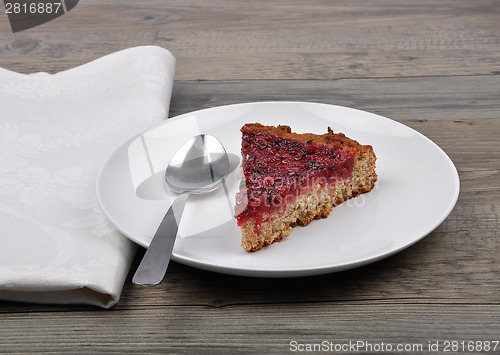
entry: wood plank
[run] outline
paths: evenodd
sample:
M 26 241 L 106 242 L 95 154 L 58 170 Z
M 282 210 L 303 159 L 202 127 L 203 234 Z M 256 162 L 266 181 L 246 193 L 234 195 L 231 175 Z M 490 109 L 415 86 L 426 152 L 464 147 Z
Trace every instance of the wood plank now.
M 24 73 L 39 71 L 55 72 L 73 67 L 114 51 L 137 45 L 154 44 L 170 49 L 178 60 L 177 78 L 183 80 L 266 79 L 322 79 L 496 74 L 500 73 L 500 7 L 495 1 L 486 0 L 399 1 L 326 1 L 274 0 L 236 1 L 216 0 L 204 3 L 196 0 L 184 0 L 136 2 L 83 0 L 68 14 L 35 29 L 12 34 L 6 18 L 0 22 L 0 66 Z
M 429 342 L 441 342 L 441 352 L 445 341 L 498 341 L 498 331 L 500 324 L 500 305 L 420 305 L 380 302 L 327 303 L 298 305 L 282 304 L 272 304 L 248 306 L 234 306 L 218 308 L 197 306 L 161 307 L 118 311 L 71 313 L 61 312 L 2 316 L 2 351 L 11 352 L 22 351 L 28 353 L 47 351 L 55 353 L 86 353 L 159 352 L 195 354 L 272 353 L 282 353 L 290 351 L 290 342 L 305 343 L 320 343 L 324 341 L 339 344 L 361 341 L 374 345 L 382 343 L 389 344 L 408 343 L 419 344 L 423 347 L 405 353 L 428 353 Z M 368 349 L 358 348 L 359 353 L 374 353 Z
M 379 114 L 398 121 L 419 120 L 456 120 L 482 118 L 500 118 L 500 104 L 499 92 L 500 88 L 500 75 L 491 75 L 487 76 L 474 76 L 399 78 L 369 79 L 309 80 L 241 80 L 219 81 L 193 81 L 175 80 L 170 111 L 170 117 L 195 110 L 234 103 L 262 101 L 307 101 L 332 104 L 360 109 Z

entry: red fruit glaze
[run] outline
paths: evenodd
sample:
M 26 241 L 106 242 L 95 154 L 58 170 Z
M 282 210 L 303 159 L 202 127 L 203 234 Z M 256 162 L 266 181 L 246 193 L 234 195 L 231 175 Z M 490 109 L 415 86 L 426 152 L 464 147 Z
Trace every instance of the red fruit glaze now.
M 242 141 L 243 170 L 244 178 L 236 199 L 235 215 L 239 227 L 254 217 L 258 228 L 265 218 L 294 200 L 297 196 L 316 187 L 336 186 L 337 181 L 346 179 L 351 176 L 354 163 L 354 155 L 349 150 L 324 144 L 317 144 L 310 140 L 306 142 L 277 136 L 264 131 L 256 131 L 242 129 L 243 134 Z

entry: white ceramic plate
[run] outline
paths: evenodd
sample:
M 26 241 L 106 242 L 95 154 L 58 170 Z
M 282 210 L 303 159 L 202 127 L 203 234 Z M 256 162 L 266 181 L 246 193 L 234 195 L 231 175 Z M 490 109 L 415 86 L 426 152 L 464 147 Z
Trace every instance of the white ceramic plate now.
M 116 227 L 130 239 L 145 247 L 149 245 L 159 223 L 176 195 L 167 190 L 163 182 L 164 171 L 171 157 L 184 142 L 196 134 L 205 133 L 213 135 L 221 141 L 230 155 L 231 172 L 224 186 L 207 195 L 192 195 L 188 201 L 181 223 L 172 258 L 181 263 L 204 269 L 237 275 L 275 277 L 304 276 L 338 271 L 363 265 L 391 255 L 415 243 L 436 228 L 452 211 L 459 195 L 459 178 L 455 167 L 447 155 L 433 142 L 411 128 L 384 117 L 355 109 L 324 104 L 297 102 L 263 102 L 231 105 L 202 110 L 172 118 L 134 137 L 117 149 L 109 158 L 100 171 L 97 182 L 98 199 L 105 213 Z M 287 124 L 296 132 L 325 133 L 329 125 L 335 132 L 341 132 L 363 144 L 371 144 L 377 156 L 377 171 L 379 180 L 373 190 L 335 208 L 328 218 L 312 222 L 306 227 L 295 227 L 288 237 L 255 253 L 246 252 L 241 246 L 241 235 L 233 215 L 235 196 L 239 186 L 239 173 L 241 138 L 240 128 L 249 121 L 272 125 Z

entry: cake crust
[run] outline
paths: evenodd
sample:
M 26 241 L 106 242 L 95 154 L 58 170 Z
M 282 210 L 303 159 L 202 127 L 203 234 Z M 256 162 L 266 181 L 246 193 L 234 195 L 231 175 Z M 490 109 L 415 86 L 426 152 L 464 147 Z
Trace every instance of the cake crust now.
M 348 147 L 352 149 L 369 150 L 369 149 L 374 150 L 370 145 L 361 145 L 356 141 L 347 137 L 342 133 L 334 133 L 330 127 L 327 127 L 327 133 L 321 135 L 310 133 L 301 133 L 301 134 L 292 132 L 291 127 L 286 125 L 272 126 L 266 126 L 259 123 L 252 123 L 248 124 L 245 124 L 240 131 L 253 132 L 265 132 L 287 139 L 289 139 L 301 142 L 305 144 L 323 144 L 328 145 L 334 148 L 343 148 Z

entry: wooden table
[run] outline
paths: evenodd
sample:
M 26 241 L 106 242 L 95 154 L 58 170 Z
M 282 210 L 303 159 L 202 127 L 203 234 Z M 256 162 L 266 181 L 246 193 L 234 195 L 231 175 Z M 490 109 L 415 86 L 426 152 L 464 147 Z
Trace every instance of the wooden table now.
M 453 212 L 433 233 L 403 252 L 373 264 L 343 272 L 304 278 L 275 279 L 245 278 L 212 273 L 173 263 L 166 281 L 158 287 L 143 289 L 127 280 L 120 302 L 110 311 L 87 306 L 40 305 L 0 302 L 0 352 L 79 352 L 258 353 L 263 354 L 307 350 L 307 344 L 321 344 L 323 350 L 372 352 L 400 344 L 407 346 L 405 353 L 428 353 L 438 341 L 441 352 L 473 343 L 475 353 L 500 340 L 500 2 L 495 0 L 378 1 L 202 0 L 99 1 L 82 0 L 71 12 L 40 27 L 12 34 L 5 15 L 0 16 L 0 67 L 26 73 L 39 71 L 58 72 L 123 48 L 145 44 L 160 45 L 172 51 L 178 62 L 170 116 L 203 108 L 234 103 L 267 100 L 300 100 L 349 106 L 386 116 L 418 130 L 441 146 L 456 164 L 461 180 L 460 197 Z M 358 342 L 367 347 L 347 348 L 345 344 Z

